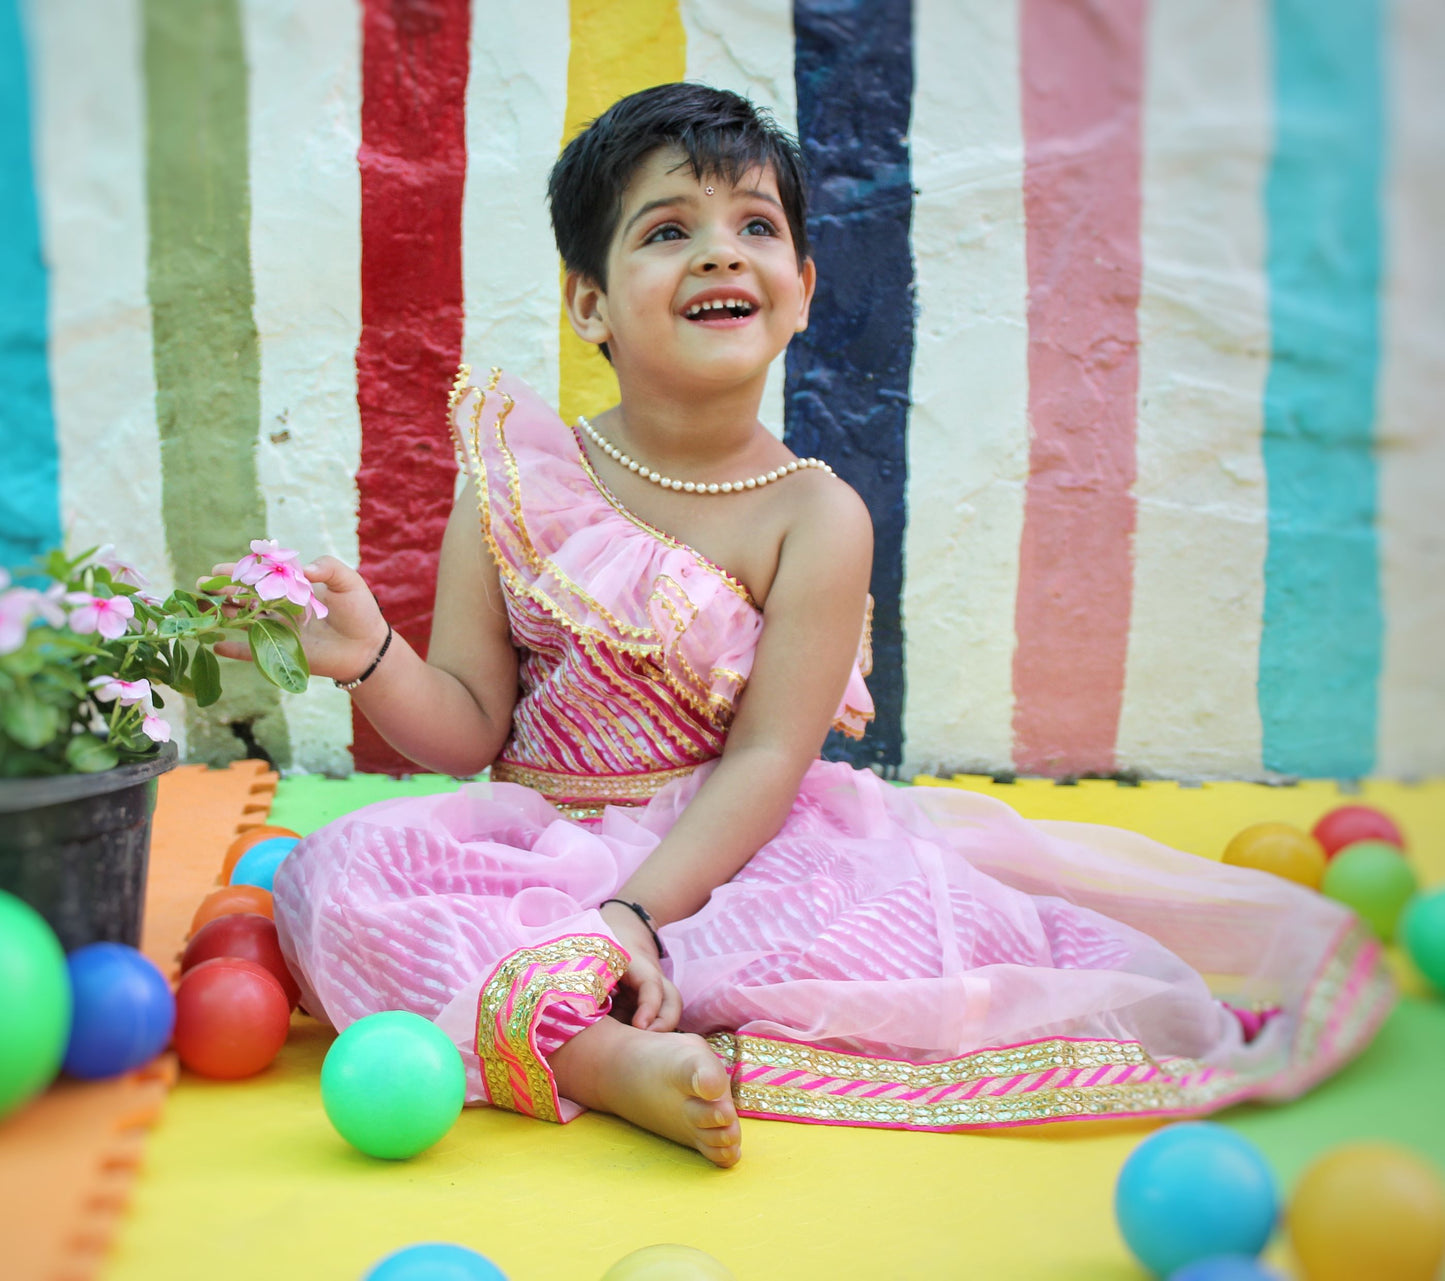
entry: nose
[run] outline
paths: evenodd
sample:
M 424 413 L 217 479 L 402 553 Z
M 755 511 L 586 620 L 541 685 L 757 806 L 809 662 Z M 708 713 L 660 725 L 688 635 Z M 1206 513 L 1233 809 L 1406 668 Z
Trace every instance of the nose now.
M 736 239 L 725 231 L 719 230 L 710 235 L 704 235 L 698 239 L 694 269 L 701 274 L 734 273 L 742 270 L 746 264 Z

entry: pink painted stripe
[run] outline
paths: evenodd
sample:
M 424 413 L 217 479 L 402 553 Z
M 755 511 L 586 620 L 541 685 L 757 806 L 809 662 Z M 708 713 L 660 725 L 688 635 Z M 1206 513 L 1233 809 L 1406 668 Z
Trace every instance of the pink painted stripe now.
M 1113 770 L 1124 682 L 1132 592 L 1139 298 L 1141 278 L 1141 106 L 1144 83 L 1145 0 L 1021 0 L 1021 45 L 1028 273 L 1030 474 L 1027 486 L 1015 615 L 1017 642 L 1013 667 L 1015 763 L 1023 771 L 1054 776 Z

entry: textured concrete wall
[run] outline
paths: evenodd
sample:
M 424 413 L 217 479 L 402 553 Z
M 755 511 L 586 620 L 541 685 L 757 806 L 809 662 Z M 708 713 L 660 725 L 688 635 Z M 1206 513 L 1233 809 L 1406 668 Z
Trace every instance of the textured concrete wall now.
M 570 411 L 595 411 L 610 394 L 606 366 L 564 335 L 542 189 L 567 132 L 624 91 L 682 75 L 745 91 L 798 131 L 819 178 L 815 226 L 822 287 L 814 326 L 771 377 L 762 418 L 799 449 L 828 456 L 870 500 L 878 527 L 878 722 L 853 758 L 892 767 L 1222 776 L 1445 771 L 1445 683 L 1437 656 L 1445 615 L 1445 545 L 1437 512 L 1445 445 L 1437 413 L 1445 337 L 1445 120 L 1438 84 L 1445 20 L 1428 0 L 1328 7 L 1278 0 L 1223 7 L 1201 0 L 919 0 L 903 3 L 658 0 L 404 3 L 400 0 L 1 1 L 0 56 L 16 67 L 0 162 L 30 196 L 37 235 L 5 238 L 5 351 L 7 464 L 6 557 L 17 560 L 58 518 L 75 544 L 117 542 L 164 582 L 264 534 L 365 565 L 402 630 L 424 643 L 436 537 L 452 486 L 442 410 L 454 360 L 509 366 Z M 296 768 L 400 768 L 329 685 L 282 704 L 251 688 L 188 727 L 192 752 L 217 760 L 260 745 Z

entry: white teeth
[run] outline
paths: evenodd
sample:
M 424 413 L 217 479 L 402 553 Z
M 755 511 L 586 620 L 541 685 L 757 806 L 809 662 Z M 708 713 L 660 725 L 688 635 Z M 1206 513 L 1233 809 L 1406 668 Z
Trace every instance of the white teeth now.
M 750 314 L 753 309 L 752 305 L 743 299 L 727 299 L 723 300 L 713 300 L 695 304 L 688 308 L 685 314 L 689 317 L 698 316 L 705 312 L 715 310 L 726 310 L 730 308 L 745 309 Z

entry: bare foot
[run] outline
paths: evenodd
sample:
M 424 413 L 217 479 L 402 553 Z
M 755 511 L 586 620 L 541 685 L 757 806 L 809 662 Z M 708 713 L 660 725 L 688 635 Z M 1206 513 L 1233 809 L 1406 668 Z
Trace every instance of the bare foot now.
M 549 1061 L 561 1094 L 589 1108 L 614 1114 L 654 1133 L 695 1149 L 720 1167 L 731 1167 L 741 1159 L 741 1132 L 725 1067 L 699 1035 L 645 1031 L 606 1016 L 575 1036 L 552 1055 Z

